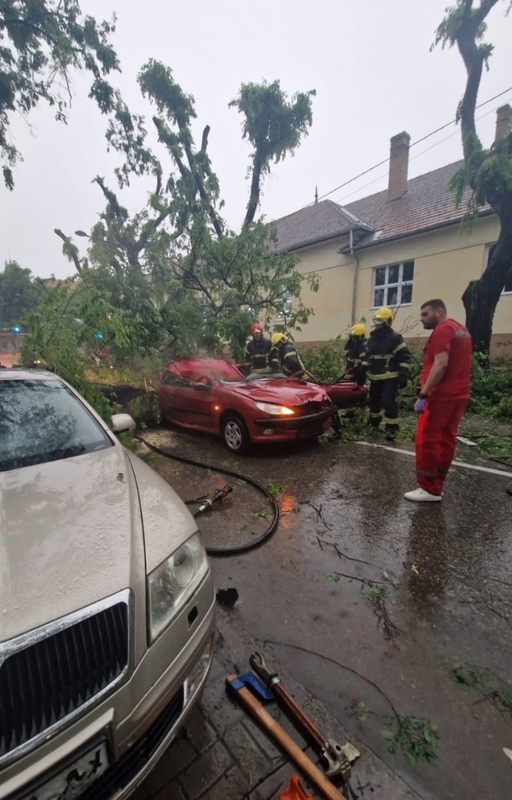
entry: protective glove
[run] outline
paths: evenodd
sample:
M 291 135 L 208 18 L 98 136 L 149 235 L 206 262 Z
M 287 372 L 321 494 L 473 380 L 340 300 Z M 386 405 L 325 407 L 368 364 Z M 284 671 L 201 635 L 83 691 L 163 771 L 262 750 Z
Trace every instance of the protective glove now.
M 408 381 L 408 375 L 404 374 L 400 374 L 402 375 L 399 375 L 399 380 L 398 385 L 399 389 L 403 389 L 406 388 Z
M 416 400 L 414 405 L 414 409 L 415 413 L 419 415 L 425 411 L 427 403 L 427 397 L 422 397 L 420 394 Z

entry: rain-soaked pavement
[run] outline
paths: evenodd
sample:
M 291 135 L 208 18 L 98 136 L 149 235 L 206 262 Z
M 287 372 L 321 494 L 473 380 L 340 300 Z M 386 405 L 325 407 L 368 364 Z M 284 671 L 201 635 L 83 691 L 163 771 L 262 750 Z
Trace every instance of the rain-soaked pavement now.
M 512 485 L 512 477 L 453 467 L 442 504 L 414 505 L 403 499 L 403 492 L 414 487 L 413 460 L 408 454 L 355 444 L 307 444 L 285 449 L 262 449 L 249 456 L 235 458 L 211 437 L 174 430 L 156 429 L 145 432 L 146 439 L 176 453 L 245 474 L 282 493 L 279 499 L 282 515 L 278 531 L 264 545 L 245 554 L 212 560 L 217 588 L 237 587 L 240 598 L 232 613 L 253 639 L 271 642 L 280 662 L 350 730 L 422 795 L 447 800 L 509 800 L 512 796 L 512 762 L 503 749 L 512 750 L 512 497 L 504 491 Z M 189 501 L 230 482 L 235 490 L 222 506 L 199 520 L 207 545 L 227 546 L 259 536 L 271 520 L 268 502 L 244 482 L 149 454 L 150 463 Z M 413 767 L 402 751 L 394 754 L 387 751 L 383 730 L 392 746 L 393 734 L 402 733 L 406 752 L 432 741 L 438 757 L 430 763 L 422 759 Z M 420 730 L 410 730 L 415 717 L 424 721 Z M 432 726 L 438 727 L 439 740 L 432 739 Z

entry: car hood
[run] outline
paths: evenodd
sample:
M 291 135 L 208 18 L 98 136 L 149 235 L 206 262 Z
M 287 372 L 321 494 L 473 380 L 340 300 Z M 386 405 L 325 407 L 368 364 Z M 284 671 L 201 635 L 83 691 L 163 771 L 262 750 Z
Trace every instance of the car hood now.
M 326 393 L 321 387 L 314 384 L 303 383 L 298 381 L 290 381 L 283 379 L 277 379 L 270 382 L 264 381 L 255 381 L 248 383 L 231 385 L 230 391 L 249 398 L 254 401 L 273 403 L 295 406 L 301 405 L 312 401 L 330 403 L 329 399 Z
M 122 447 L 114 446 L 98 452 L 0 473 L 0 640 L 5 640 L 65 615 L 133 584 L 132 575 L 140 575 L 144 568 L 144 549 L 139 506 L 134 478 Z

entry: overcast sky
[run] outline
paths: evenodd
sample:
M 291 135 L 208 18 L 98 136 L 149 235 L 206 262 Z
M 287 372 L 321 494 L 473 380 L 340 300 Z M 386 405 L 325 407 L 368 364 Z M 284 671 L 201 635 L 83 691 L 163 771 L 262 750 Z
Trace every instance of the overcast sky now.
M 119 16 L 114 41 L 123 72 L 114 79 L 132 110 L 152 114 L 139 95 L 136 79 L 139 68 L 150 57 L 168 64 L 183 89 L 195 97 L 197 115 L 196 142 L 205 124 L 211 125 L 209 151 L 226 203 L 224 213 L 230 225 L 237 230 L 244 214 L 248 191 L 247 174 L 249 147 L 241 137 L 240 114 L 227 106 L 243 82 L 279 79 L 287 94 L 314 89 L 312 129 L 294 156 L 275 166 L 265 184 L 260 210 L 268 220 L 289 214 L 313 201 L 316 185 L 321 196 L 388 156 L 390 136 L 406 129 L 413 142 L 452 119 L 465 84 L 465 71 L 456 49 L 428 51 L 448 0 L 273 0 L 187 0 L 146 0 L 142 3 L 101 0 L 81 0 L 82 11 L 102 20 L 114 12 Z M 105 121 L 87 95 L 87 80 L 77 75 L 73 80 L 74 99 L 67 127 L 54 122 L 51 112 L 41 107 L 27 119 L 15 118 L 10 131 L 25 160 L 16 168 L 14 193 L 0 186 L 0 270 L 7 259 L 14 259 L 37 275 L 64 277 L 74 271 L 61 252 L 61 242 L 52 231 L 56 226 L 71 234 L 76 229 L 90 230 L 103 206 L 101 192 L 90 180 L 101 174 L 115 188 L 113 169 L 120 159 L 105 152 Z M 496 45 L 489 72 L 483 74 L 479 103 L 512 86 L 512 14 L 505 18 L 506 2 L 500 3 L 490 14 L 487 39 Z M 453 125 L 411 150 L 410 178 L 461 158 L 460 131 Z M 387 183 L 387 166 L 383 166 L 328 197 L 342 204 L 384 189 Z M 477 111 L 479 132 L 486 147 L 493 141 L 496 107 L 512 100 L 512 91 Z M 145 205 L 149 185 L 136 179 L 125 201 L 132 211 Z

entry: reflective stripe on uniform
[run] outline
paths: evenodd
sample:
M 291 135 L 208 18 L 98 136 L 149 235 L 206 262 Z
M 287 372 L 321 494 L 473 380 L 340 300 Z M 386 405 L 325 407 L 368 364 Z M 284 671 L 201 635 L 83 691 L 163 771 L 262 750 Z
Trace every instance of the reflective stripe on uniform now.
M 399 377 L 398 372 L 382 372 L 384 373 L 375 374 L 369 373 L 367 378 L 371 381 L 378 381 L 390 379 L 397 378 Z

